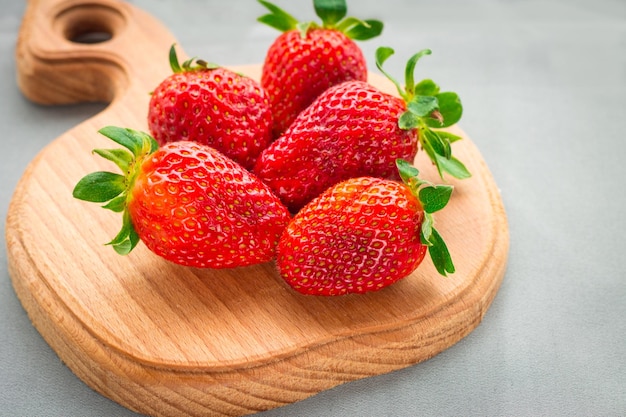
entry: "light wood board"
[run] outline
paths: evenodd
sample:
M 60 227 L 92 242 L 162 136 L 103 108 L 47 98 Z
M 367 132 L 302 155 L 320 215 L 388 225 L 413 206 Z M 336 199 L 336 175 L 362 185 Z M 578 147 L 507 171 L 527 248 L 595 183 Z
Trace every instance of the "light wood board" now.
M 149 93 L 170 71 L 166 53 L 175 40 L 165 27 L 141 10 L 122 2 L 101 0 L 29 0 L 17 47 L 18 84 L 26 96 L 37 103 L 54 104 L 88 101 L 111 101 L 104 111 L 55 139 L 32 161 L 16 189 L 7 216 L 6 233 L 9 267 L 15 291 L 38 331 L 74 373 L 96 391 L 133 410 L 155 416 L 245 415 L 295 402 L 342 383 L 399 369 L 428 359 L 460 340 L 479 324 L 497 292 L 505 272 L 509 242 L 507 219 L 497 187 L 478 149 L 459 127 L 451 129 L 465 138 L 454 145 L 454 151 L 474 175 L 471 179 L 451 182 L 456 188 L 449 206 L 437 215 L 437 228 L 446 240 L 458 271 L 447 279 L 438 275 L 428 258 L 413 275 L 377 293 L 328 298 L 299 295 L 282 282 L 273 263 L 230 270 L 202 270 L 175 266 L 155 256 L 142 245 L 125 258 L 103 245 L 119 230 L 120 216 L 71 197 L 73 186 L 85 173 L 116 168 L 90 152 L 94 149 L 112 145 L 96 131 L 108 124 L 145 130 Z M 72 42 L 86 32 L 110 33 L 111 40 L 92 44 Z M 433 168 L 421 151 L 415 162 L 428 179 L 438 180 Z M 390 93 L 395 89 L 379 76 L 371 75 L 371 82 Z M 258 79 L 260 65 L 235 68 Z

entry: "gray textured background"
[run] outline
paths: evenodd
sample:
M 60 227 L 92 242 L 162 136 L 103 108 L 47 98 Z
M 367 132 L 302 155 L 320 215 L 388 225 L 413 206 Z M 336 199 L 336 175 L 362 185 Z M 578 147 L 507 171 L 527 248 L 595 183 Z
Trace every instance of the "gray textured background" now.
M 503 285 L 481 325 L 464 340 L 430 360 L 404 370 L 343 385 L 296 404 L 260 414 L 266 416 L 621 416 L 626 415 L 626 269 L 622 262 L 626 250 L 624 210 L 626 199 L 624 190 L 626 142 L 626 2 L 622 0 L 549 0 L 545 1 L 477 0 L 460 1 L 351 0 L 349 10 L 360 17 L 383 19 L 387 25 L 382 37 L 360 44 L 370 60 L 377 45 L 392 45 L 398 53 L 385 66 L 400 77 L 404 58 L 425 46 L 435 53 L 420 62 L 418 77 L 430 77 L 460 94 L 466 109 L 461 125 L 479 147 L 501 189 L 510 222 L 511 245 L 508 269 Z M 67 369 L 34 329 L 14 293 L 7 273 L 5 249 L 0 255 L 0 416 L 130 416 L 134 414 L 92 391 Z M 24 100 L 15 84 L 14 47 L 25 3 L 0 0 L 0 124 L 2 131 L 0 158 L 0 214 L 4 220 L 12 192 L 26 165 L 48 142 L 105 107 L 101 104 L 43 108 Z M 277 32 L 256 23 L 255 18 L 264 11 L 254 0 L 209 1 L 135 0 L 134 4 L 151 13 L 170 28 L 186 52 L 225 64 L 258 63 Z M 313 18 L 310 0 L 279 2 L 297 16 Z

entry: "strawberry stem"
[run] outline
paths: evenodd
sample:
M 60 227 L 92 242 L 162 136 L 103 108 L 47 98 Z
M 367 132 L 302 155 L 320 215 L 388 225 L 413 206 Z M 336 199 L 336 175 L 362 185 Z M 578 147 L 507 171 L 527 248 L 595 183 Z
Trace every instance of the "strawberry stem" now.
M 132 224 L 127 206 L 130 191 L 133 187 L 143 161 L 158 148 L 157 142 L 148 134 L 130 129 L 125 129 L 113 126 L 107 126 L 98 132 L 127 149 L 95 149 L 94 153 L 115 163 L 125 175 L 101 171 L 88 174 L 77 183 L 73 191 L 73 197 L 87 202 L 106 203 L 102 207 L 113 211 L 123 213 L 123 222 L 121 230 L 108 244 L 112 246 L 117 253 L 128 254 L 137 245 L 139 238 Z
M 415 54 L 408 60 L 405 70 L 405 85 L 403 86 L 394 78 L 383 69 L 384 62 L 395 53 L 391 47 L 379 47 L 376 51 L 375 59 L 377 68 L 395 85 L 401 98 L 406 102 L 407 110 L 398 118 L 398 126 L 404 130 L 418 129 L 420 144 L 436 167 L 441 178 L 446 173 L 460 179 L 469 178 L 471 174 L 460 160 L 452 155 L 451 144 L 462 138 L 458 136 L 441 130 L 433 130 L 451 126 L 459 121 L 462 115 L 463 109 L 461 102 L 457 94 L 453 92 L 440 92 L 439 86 L 430 79 L 425 79 L 416 84 L 414 75 L 416 64 L 421 57 L 432 54 L 430 49 L 425 49 Z
M 421 226 L 420 235 L 421 242 L 428 247 L 428 252 L 435 267 L 441 275 L 446 276 L 455 272 L 455 268 L 446 244 L 441 236 L 434 227 L 435 222 L 433 213 L 442 210 L 448 203 L 451 197 L 453 191 L 453 187 L 448 185 L 435 185 L 419 178 L 419 170 L 407 161 L 400 159 L 396 159 L 396 165 L 403 183 L 411 190 L 411 192 L 420 202 L 424 211 L 424 219 Z

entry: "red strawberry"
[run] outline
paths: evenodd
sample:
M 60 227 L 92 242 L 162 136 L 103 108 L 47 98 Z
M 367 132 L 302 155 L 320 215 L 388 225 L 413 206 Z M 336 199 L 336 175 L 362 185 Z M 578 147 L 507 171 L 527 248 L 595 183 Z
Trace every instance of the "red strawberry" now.
M 292 219 L 279 241 L 277 252 L 277 266 L 281 275 L 289 285 L 299 292 L 312 295 L 341 295 L 349 293 L 362 293 L 379 290 L 409 275 L 421 264 L 427 248 L 438 271 L 443 275 L 454 272 L 454 267 L 447 248 L 441 237 L 433 227 L 433 213 L 446 205 L 452 192 L 452 186 L 433 186 L 417 178 L 418 171 L 404 160 L 398 160 L 404 183 L 370 177 L 353 178 L 335 185 L 307 205 Z
M 276 138 L 290 125 L 299 113 L 303 110 L 320 94 L 330 87 L 347 80 L 367 80 L 366 61 L 360 48 L 353 40 L 365 40 L 380 35 L 384 25 L 376 20 L 362 21 L 352 17 L 346 17 L 347 8 L 344 0 L 314 0 L 314 7 L 317 14 L 322 20 L 321 26 L 315 22 L 299 23 L 295 18 L 271 3 L 263 0 L 258 1 L 272 12 L 261 17 L 258 20 L 283 32 L 268 49 L 263 67 L 261 84 L 269 94 L 274 120 L 273 134 Z
M 321 94 L 306 110 L 301 113 L 285 133 L 261 153 L 253 170 L 258 177 L 268 184 L 289 208 L 294 212 L 329 187 L 340 181 L 359 176 L 371 176 L 383 178 L 397 178 L 396 158 L 414 160 L 419 142 L 437 166 L 441 175 L 444 171 L 462 179 L 470 175 L 461 162 L 452 156 L 450 143 L 461 138 L 446 132 L 432 130 L 430 126 L 445 127 L 458 122 L 462 111 L 461 104 L 456 93 L 439 93 L 439 88 L 430 80 L 425 80 L 416 85 L 412 80 L 414 67 L 419 57 L 431 51 L 427 50 L 413 56 L 407 65 L 407 91 L 398 88 L 403 99 L 384 93 L 363 81 L 349 81 L 333 87 Z M 383 55 L 380 65 L 387 57 Z
M 273 258 L 279 237 L 289 220 L 289 213 L 269 188 L 240 166 L 211 147 L 189 141 L 172 142 L 160 147 L 148 134 L 116 127 L 106 127 L 99 132 L 128 149 L 130 153 L 121 149 L 93 151 L 116 163 L 126 176 L 108 172 L 96 172 L 88 175 L 79 181 L 74 190 L 74 197 L 91 202 L 107 203 L 104 207 L 123 214 L 123 228 L 110 243 L 117 252 L 127 255 L 141 239 L 152 252 L 172 262 L 186 266 L 220 268 L 244 266 L 268 261 Z
M 393 177 L 397 172 L 394 163 L 397 158 L 413 159 L 417 151 L 417 135 L 415 131 L 406 131 L 399 128 L 397 122 L 399 115 L 406 109 L 402 100 L 382 93 L 363 81 L 349 81 L 329 89 L 301 114 L 287 131 L 260 155 L 254 170 L 258 177 L 268 184 L 294 213 L 312 199 L 337 182 L 357 176 Z
M 170 51 L 170 64 L 174 73 L 166 78 L 153 92 L 149 105 L 148 120 L 150 131 L 159 144 L 182 140 L 190 140 L 211 146 L 248 169 L 252 167 L 257 156 L 272 141 L 271 130 L 272 119 L 268 96 L 257 81 L 222 67 L 210 65 L 201 60 L 191 59 L 180 65 L 173 45 Z

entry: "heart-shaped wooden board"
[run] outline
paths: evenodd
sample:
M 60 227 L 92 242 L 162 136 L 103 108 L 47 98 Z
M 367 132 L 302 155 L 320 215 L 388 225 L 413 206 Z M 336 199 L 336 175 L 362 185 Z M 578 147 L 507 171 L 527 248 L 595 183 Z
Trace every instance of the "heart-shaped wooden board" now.
M 428 259 L 407 278 L 377 293 L 330 298 L 303 296 L 290 289 L 280 278 L 273 263 L 231 270 L 190 269 L 166 262 L 140 245 L 131 255 L 123 257 L 104 245 L 119 230 L 120 216 L 72 198 L 72 188 L 88 171 L 116 169 L 110 163 L 92 154 L 91 149 L 111 146 L 96 130 L 110 124 L 147 131 L 146 117 L 149 94 L 170 72 L 166 53 L 175 39 L 158 21 L 131 5 L 111 0 L 30 0 L 17 46 L 18 81 L 24 94 L 35 102 L 50 104 L 103 100 L 112 102 L 104 111 L 52 141 L 31 163 L 17 187 L 9 209 L 6 230 L 10 274 L 18 296 L 36 328 L 72 371 L 93 389 L 135 411 L 156 416 L 245 415 L 298 401 L 341 383 L 398 369 L 426 360 L 460 340 L 478 325 L 499 288 L 505 270 L 509 242 L 507 221 L 497 187 L 477 148 L 459 127 L 452 130 L 465 138 L 453 146 L 474 177 L 452 183 L 456 188 L 449 206 L 437 215 L 437 228 L 447 241 L 458 271 L 447 279 L 438 275 Z M 439 181 L 436 172 L 421 151 L 415 162 L 427 179 Z M 380 76 L 372 75 L 370 82 L 393 94 L 394 87 Z M 259 64 L 235 69 L 259 80 Z M 95 43 L 85 44 L 83 38 L 104 36 Z

